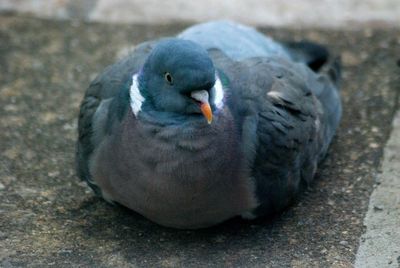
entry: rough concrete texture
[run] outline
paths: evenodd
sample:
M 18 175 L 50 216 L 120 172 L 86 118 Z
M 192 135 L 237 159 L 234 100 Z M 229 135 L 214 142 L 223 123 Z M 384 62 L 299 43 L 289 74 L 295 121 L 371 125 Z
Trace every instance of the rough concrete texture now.
M 383 147 L 389 136 L 392 120 L 399 101 L 400 69 L 396 66 L 400 53 L 400 30 L 367 28 L 357 31 L 299 30 L 264 28 L 260 30 L 281 39 L 310 39 L 327 45 L 336 52 L 341 52 L 344 66 L 342 96 L 344 104 L 344 117 L 328 156 L 319 169 L 316 181 L 297 203 L 276 218 L 250 222 L 235 219 L 213 228 L 195 231 L 180 231 L 161 227 L 122 207 L 112 206 L 97 198 L 74 175 L 73 163 L 77 116 L 79 103 L 90 80 L 107 65 L 112 63 L 120 50 L 147 39 L 175 33 L 186 25 L 157 26 L 92 24 L 73 21 L 57 22 L 3 14 L 0 18 L 0 210 L 0 266 L 59 267 L 132 267 L 136 266 L 187 267 L 195 266 L 302 267 L 351 267 L 354 262 L 360 236 L 364 232 L 363 221 L 382 156 Z
M 370 200 L 369 208 L 363 224 L 368 228 L 361 239 L 360 247 L 357 254 L 355 266 L 357 268 L 394 267 L 400 267 L 400 153 L 400 110 L 393 121 L 393 130 L 384 152 L 384 160 L 382 164 L 382 172 L 378 177 L 377 185 L 372 194 Z
M 322 1 L 308 0 L 298 0 L 294 1 L 286 0 L 222 0 L 218 1 L 208 0 L 197 1 L 177 0 L 162 1 L 156 0 L 85 0 L 81 1 L 69 0 L 56 1 L 52 0 L 1 0 L 0 5 L 0 10 L 8 10 L 29 13 L 50 18 L 78 18 L 90 21 L 117 22 L 156 24 L 162 23 L 203 21 L 213 19 L 227 18 L 253 25 L 286 26 L 337 27 L 353 28 L 354 26 L 367 23 L 372 24 L 400 25 L 400 4 L 398 0 L 326 0 Z

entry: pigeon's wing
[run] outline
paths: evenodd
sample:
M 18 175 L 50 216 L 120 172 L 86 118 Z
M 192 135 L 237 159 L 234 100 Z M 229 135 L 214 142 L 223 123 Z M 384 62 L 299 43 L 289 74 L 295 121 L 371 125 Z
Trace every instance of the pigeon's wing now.
M 279 57 L 307 64 L 312 70 L 317 71 L 326 63 L 329 57 L 329 52 L 324 46 L 305 40 L 299 41 L 279 42 L 259 32 L 254 28 L 228 21 L 212 21 L 207 23 L 198 24 L 188 28 L 178 35 L 179 38 L 191 40 L 201 45 L 206 49 L 210 49 L 214 48 L 223 51 L 228 56 L 233 59 L 238 60 L 254 57 Z
M 241 131 L 243 151 L 256 184 L 256 192 L 260 205 L 256 212 L 257 215 L 273 213 L 286 207 L 301 188 L 306 185 L 312 180 L 319 160 L 324 156 L 339 121 L 341 109 L 336 85 L 332 76 L 327 73 L 315 73 L 304 64 L 291 62 L 281 58 L 254 58 L 236 62 L 214 53 L 213 56 L 218 66 L 229 79 L 228 90 L 230 97 L 229 105 Z
M 290 58 L 288 52 L 283 45 L 264 35 L 257 31 L 253 28 L 232 22 L 228 21 L 213 21 L 205 23 L 199 24 L 190 27 L 178 35 L 178 37 L 196 42 L 205 48 L 210 49 L 214 48 L 219 49 L 231 58 L 237 60 L 253 57 L 268 56 L 277 56 L 286 58 Z
M 132 81 L 132 75 L 137 72 L 143 64 L 149 53 L 154 46 L 156 42 L 148 42 L 140 45 L 127 57 L 105 69 L 99 76 L 93 80 L 86 92 L 80 107 L 78 126 L 78 137 L 76 153 L 76 166 L 77 174 L 80 178 L 88 183 L 97 194 L 99 194 L 99 188 L 92 182 L 89 172 L 89 160 L 92 153 L 97 146 L 105 137 L 110 131 L 115 120 L 121 120 L 123 115 L 129 106 L 129 87 Z

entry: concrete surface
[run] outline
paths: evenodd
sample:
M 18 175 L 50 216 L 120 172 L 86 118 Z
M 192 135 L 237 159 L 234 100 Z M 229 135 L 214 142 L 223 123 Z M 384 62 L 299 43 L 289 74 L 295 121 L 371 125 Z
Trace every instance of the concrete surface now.
M 361 244 L 358 251 L 355 264 L 356 268 L 394 267 L 400 267 L 400 152 L 400 110 L 393 121 L 393 130 L 384 152 L 384 158 L 382 166 L 382 172 L 378 177 L 377 185 L 371 196 L 368 211 L 363 224 L 368 228 L 365 233 L 361 238 Z
M 400 2 L 396 0 L 326 0 L 322 1 L 310 0 L 298 0 L 294 1 L 288 0 L 222 0 L 218 1 L 208 0 L 197 1 L 177 0 L 162 1 L 156 0 L 85 0 L 81 1 L 69 0 L 0 0 L 0 10 L 23 12 L 49 18 L 77 18 L 91 21 L 137 23 L 156 24 L 176 22 L 195 22 L 216 19 L 227 18 L 253 25 L 284 26 L 338 27 L 353 28 L 362 24 L 374 24 L 400 26 Z
M 366 27 L 360 30 L 299 30 L 262 28 L 263 32 L 268 33 L 280 39 L 309 39 L 326 44 L 334 51 L 341 53 L 344 62 L 342 96 L 344 104 L 344 118 L 327 158 L 321 166 L 316 181 L 297 203 L 277 218 L 250 222 L 235 219 L 213 228 L 196 231 L 178 231 L 157 226 L 138 215 L 121 207 L 114 207 L 95 197 L 74 175 L 73 162 L 78 106 L 89 81 L 127 47 L 147 39 L 175 33 L 185 26 L 181 24 L 161 25 L 124 25 L 45 20 L 16 15 L 0 15 L 0 222 L 0 267 L 132 267 L 136 266 L 187 267 L 202 266 L 219 267 L 223 266 L 274 267 L 353 267 L 361 235 L 370 229 L 363 227 L 364 217 L 368 209 L 369 198 L 380 172 L 383 150 L 391 131 L 391 123 L 399 104 L 399 84 L 400 29 Z M 382 214 L 395 212 L 396 207 L 383 205 Z M 387 265 L 400 263 L 398 258 L 388 260 Z

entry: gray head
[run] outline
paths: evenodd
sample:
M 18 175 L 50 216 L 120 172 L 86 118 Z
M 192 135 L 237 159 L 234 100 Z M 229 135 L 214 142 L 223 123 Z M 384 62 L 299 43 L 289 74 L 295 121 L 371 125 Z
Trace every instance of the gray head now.
M 191 41 L 179 39 L 168 39 L 160 42 L 152 51 L 145 62 L 139 78 L 139 87 L 146 100 L 153 109 L 159 111 L 191 115 L 199 114 L 203 113 L 210 124 L 212 115 L 210 104 L 210 94 L 215 82 L 215 68 L 206 50 L 199 45 Z

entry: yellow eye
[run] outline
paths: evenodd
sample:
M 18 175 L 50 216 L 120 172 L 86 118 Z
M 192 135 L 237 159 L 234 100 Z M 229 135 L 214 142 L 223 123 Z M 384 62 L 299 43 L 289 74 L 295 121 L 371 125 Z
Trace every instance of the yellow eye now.
M 171 86 L 173 83 L 173 79 L 171 74 L 167 72 L 164 74 L 164 77 L 167 83 L 169 83 Z

